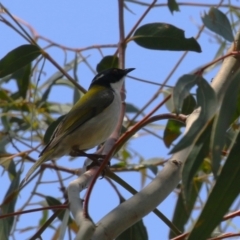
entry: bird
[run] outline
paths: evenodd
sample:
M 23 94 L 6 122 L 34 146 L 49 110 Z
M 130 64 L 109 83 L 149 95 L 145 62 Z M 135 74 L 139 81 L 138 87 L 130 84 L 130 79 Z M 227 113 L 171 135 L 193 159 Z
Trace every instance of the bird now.
M 69 112 L 65 115 L 56 128 L 51 137 L 49 142 L 42 151 L 39 156 L 40 157 L 34 164 L 27 173 L 20 186 L 23 186 L 36 169 L 44 162 L 50 160 L 55 160 L 65 155 L 68 155 L 75 151 L 85 151 L 97 146 L 102 143 L 105 142 L 114 130 L 118 122 L 121 109 L 121 98 L 120 93 L 124 79 L 127 74 L 136 68 L 121 69 L 117 68 L 109 68 L 97 74 L 93 79 L 86 94 L 78 100 Z

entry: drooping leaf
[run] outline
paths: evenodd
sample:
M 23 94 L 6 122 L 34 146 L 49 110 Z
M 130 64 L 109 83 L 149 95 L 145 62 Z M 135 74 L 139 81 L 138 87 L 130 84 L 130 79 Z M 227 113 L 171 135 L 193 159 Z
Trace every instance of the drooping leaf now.
M 35 59 L 41 54 L 41 49 L 36 46 L 37 45 L 23 45 L 19 47 L 18 47 L 11 51 L 5 56 L 0 60 L 0 77 L 3 77 L 9 74 L 13 73 L 18 70 L 30 63 Z
M 154 175 L 156 175 L 158 172 L 158 167 L 156 167 L 160 164 L 158 163 L 163 163 L 164 161 L 164 159 L 162 158 L 156 157 L 154 157 L 143 161 L 141 161 L 141 165 L 147 166 L 146 167 L 150 170 L 151 170 Z
M 7 144 L 10 143 L 11 139 L 10 140 L 9 136 L 7 132 L 0 131 L 0 153 L 5 154 L 6 152 L 6 150 L 5 149 Z
M 237 100 L 240 88 L 240 81 L 239 83 L 240 75 L 240 71 L 237 71 L 230 83 L 225 91 L 220 110 L 218 115 L 215 121 L 211 143 L 212 161 L 212 166 L 214 175 L 217 176 L 218 171 L 220 166 L 221 156 L 221 152 L 225 143 L 225 138 L 223 137 L 225 134 L 231 123 L 235 110 L 236 110 Z
M 142 220 L 140 220 L 122 233 L 115 239 L 118 240 L 127 240 L 125 239 L 134 240 L 148 240 L 148 236 L 146 228 Z
M 210 139 L 212 127 L 212 122 L 211 122 L 204 131 L 199 138 L 195 144 L 184 164 L 182 172 L 182 191 L 184 199 L 187 204 L 191 201 L 191 191 L 193 180 L 194 177 L 203 162 L 205 157 L 209 156 L 209 149 Z
M 50 196 L 46 196 L 45 198 L 49 206 L 55 206 L 63 204 L 59 201 L 59 200 L 55 198 Z M 62 221 L 64 217 L 65 210 L 63 208 L 63 210 L 58 216 L 59 220 L 60 220 Z M 70 218 L 69 216 L 69 221 L 71 221 Z
M 62 120 L 65 116 L 64 114 L 63 116 L 61 116 L 56 120 L 51 123 L 47 129 L 44 136 L 43 140 L 46 145 L 50 140 L 53 133 L 58 125 Z
M 175 140 L 180 136 L 182 132 L 181 133 L 181 128 L 185 126 L 186 125 L 178 121 L 172 120 L 168 120 L 167 124 L 164 131 L 163 138 L 163 139 L 165 146 L 169 148 L 173 142 Z
M 109 68 L 118 68 L 119 64 L 119 60 L 118 57 L 114 56 L 106 56 L 97 64 L 97 68 L 96 69 L 98 73 Z
M 5 214 L 14 212 L 15 209 L 15 205 L 17 200 L 17 196 L 18 192 L 16 191 L 18 188 L 20 179 L 21 171 L 18 171 L 16 175 L 11 182 L 11 183 L 6 194 L 4 199 L 1 205 L 1 214 L 3 215 Z M 9 239 L 9 237 L 14 220 L 14 217 L 7 217 L 9 218 L 0 219 L 0 239 L 5 240 Z
M 49 78 L 45 81 L 45 84 L 47 84 L 47 88 L 43 94 L 42 97 L 41 102 L 45 102 L 47 100 L 53 86 L 58 85 L 65 85 L 74 88 L 76 87 L 68 80 L 66 79 L 61 79 L 63 76 L 62 72 L 58 71 L 55 73 Z M 83 61 L 82 57 L 78 57 L 80 58 L 75 58 L 66 64 L 64 65 L 63 70 L 67 72 L 73 69 L 74 67 L 75 66 Z
M 168 112 L 174 112 L 174 108 L 173 97 L 171 96 L 165 103 L 166 108 L 170 111 Z M 167 89 L 162 89 L 161 92 L 163 93 L 164 99 L 168 97 L 170 94 L 173 95 L 173 88 L 165 88 Z
M 183 194 L 184 193 L 180 192 L 175 208 L 172 222 L 174 226 L 176 226 L 181 232 L 185 232 L 184 226 L 188 221 L 190 217 L 194 206 L 200 191 L 202 184 L 202 182 L 199 182 L 195 181 L 194 184 L 194 188 L 192 188 L 190 194 L 190 200 L 187 205 L 184 199 Z M 169 239 L 175 237 L 175 235 L 170 229 L 169 238 Z
M 217 109 L 218 105 L 218 103 L 216 95 L 213 89 L 212 88 L 205 79 L 199 76 L 197 81 L 196 81 L 194 76 L 192 76 L 193 79 L 196 83 L 198 85 L 197 92 L 196 97 L 197 95 L 197 102 L 199 107 L 200 105 L 201 109 L 201 111 L 199 108 L 198 112 L 200 111 L 198 118 L 195 120 L 188 131 L 178 143 L 173 148 L 170 153 L 173 153 L 181 150 L 187 147 L 196 142 L 213 117 Z M 186 89 L 182 88 L 182 92 L 180 90 L 178 94 L 174 96 L 179 96 L 186 95 Z M 173 101 L 177 103 L 176 99 Z M 189 86 L 186 87 L 189 89 Z M 184 94 L 182 94 L 183 91 Z
M 24 99 L 26 98 L 26 94 L 28 90 L 30 81 L 31 69 L 31 64 L 26 65 L 23 69 L 23 71 L 22 75 L 18 75 L 18 77 L 15 73 L 16 81 L 18 86 L 18 90 L 19 96 L 20 96 Z
M 189 95 L 184 99 L 182 108 L 181 112 L 186 115 L 188 115 L 192 113 L 196 107 L 197 104 L 195 98 L 191 95 Z
M 181 128 L 185 126 L 186 125 L 181 122 L 173 120 L 168 120 L 168 121 L 164 130 L 163 139 L 165 146 L 169 148 L 171 146 L 172 142 L 176 140 L 181 134 Z M 188 95 L 188 96 L 184 98 L 182 109 L 182 111 L 181 112 L 186 115 L 187 115 L 193 112 L 193 111 L 196 107 L 196 102 L 195 98 L 191 95 Z M 172 101 L 173 103 L 173 100 Z
M 203 240 L 207 239 L 216 227 L 222 220 L 223 217 L 227 212 L 239 194 L 240 190 L 240 184 L 236 184 L 239 182 L 240 170 L 239 158 L 240 140 L 240 135 L 239 132 L 234 145 L 229 154 L 224 165 L 220 174 L 218 177 L 216 182 L 200 215 L 198 219 L 194 225 L 192 230 L 189 235 L 188 240 Z
M 193 75 L 186 74 L 181 77 L 178 80 L 174 88 L 173 89 L 173 102 L 175 107 L 175 111 L 177 114 L 181 113 L 184 101 L 184 99 L 190 95 L 190 91 L 193 87 L 195 85 L 200 81 L 202 81 L 203 78 L 199 77 L 201 76 Z
M 170 24 L 164 23 L 150 23 L 142 26 L 137 29 L 134 34 L 133 39 L 137 44 L 145 48 L 156 50 L 161 50 L 182 51 L 192 51 L 201 52 L 201 48 L 197 41 L 193 38 L 185 38 L 184 31 Z
M 41 226 L 47 221 L 48 217 L 48 210 L 43 210 L 42 213 L 42 217 L 39 221 L 39 226 Z
M 177 4 L 176 0 L 168 0 L 168 7 L 172 14 L 173 14 L 174 11 L 180 11 L 179 8 L 178 4 Z
M 130 103 L 126 103 L 126 107 L 125 111 L 128 113 L 138 113 L 140 110 L 132 104 Z
M 206 14 L 202 17 L 202 20 L 205 26 L 212 31 L 218 34 L 227 40 L 227 41 L 232 42 L 234 41 L 234 38 L 231 26 L 229 21 L 225 14 L 220 11 L 219 9 L 211 7 L 208 14 L 204 13 Z

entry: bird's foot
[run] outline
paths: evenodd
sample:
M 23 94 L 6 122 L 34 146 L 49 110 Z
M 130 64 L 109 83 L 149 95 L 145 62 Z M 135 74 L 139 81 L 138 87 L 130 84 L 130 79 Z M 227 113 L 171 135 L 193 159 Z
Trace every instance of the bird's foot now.
M 86 153 L 82 150 L 80 150 L 76 148 L 72 148 L 71 153 L 70 151 L 70 156 L 74 157 L 81 156 L 87 157 L 93 161 L 94 162 L 98 164 L 96 165 L 100 165 L 99 159 L 100 160 L 104 159 L 106 155 L 96 154 L 92 154 Z

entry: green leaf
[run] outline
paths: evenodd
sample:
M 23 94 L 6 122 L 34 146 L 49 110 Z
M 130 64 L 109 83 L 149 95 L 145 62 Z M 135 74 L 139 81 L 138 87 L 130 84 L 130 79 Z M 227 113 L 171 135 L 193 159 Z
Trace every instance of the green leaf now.
M 173 225 L 177 227 L 181 232 L 185 232 L 184 226 L 188 221 L 190 217 L 194 206 L 200 191 L 202 184 L 202 182 L 195 182 L 194 185 L 195 187 L 191 189 L 190 196 L 190 200 L 186 206 L 182 192 L 179 195 L 174 212 L 173 219 L 172 221 Z M 175 235 L 171 230 L 168 237 L 171 238 L 175 237 Z
M 174 112 L 174 109 L 173 98 L 171 95 L 170 99 L 168 99 L 165 103 L 166 108 L 170 111 L 168 112 Z M 171 94 L 172 96 L 173 92 L 173 88 L 165 88 L 167 89 L 162 89 L 161 92 L 163 93 L 164 99 L 170 95 Z
M 16 74 L 16 79 L 15 77 L 18 86 L 18 90 L 19 96 L 21 96 L 24 100 L 26 97 L 26 95 L 29 87 L 31 72 L 31 64 L 29 64 L 23 68 L 23 73 L 22 75 L 18 75 L 18 77 Z
M 206 14 L 202 17 L 202 20 L 205 26 L 212 31 L 218 34 L 227 40 L 227 41 L 232 42 L 234 41 L 234 38 L 231 26 L 229 21 L 225 14 L 220 11 L 219 9 L 211 7 L 208 14 L 204 13 Z
M 18 171 L 16 175 L 13 179 L 9 187 L 2 204 L 1 205 L 1 215 L 3 215 L 9 213 L 13 213 L 15 209 L 15 206 L 17 199 L 18 192 L 16 190 L 18 189 L 20 178 L 21 171 Z M 0 239 L 3 240 L 8 240 L 14 220 L 14 217 L 7 217 L 9 218 L 0 219 Z
M 150 170 L 152 171 L 155 176 L 158 172 L 158 168 L 157 166 L 159 163 L 163 163 L 164 161 L 164 159 L 162 158 L 157 157 L 153 157 L 153 158 L 148 159 L 140 162 L 140 164 L 145 166 Z
M 190 95 L 190 91 L 193 87 L 195 85 L 200 81 L 202 81 L 203 78 L 199 77 L 201 76 L 193 75 L 186 74 L 184 75 L 178 79 L 178 80 L 175 87 L 173 89 L 173 102 L 175 107 L 175 111 L 177 114 L 181 113 L 183 104 L 184 103 L 184 99 Z
M 46 196 L 45 198 L 49 206 L 53 206 L 62 205 L 62 203 L 57 199 L 50 196 Z M 64 217 L 65 211 L 65 210 L 64 208 L 62 212 L 61 210 L 61 212 L 58 216 L 59 220 L 60 220 L 62 221 Z M 71 221 L 70 219 L 72 218 L 69 218 L 69 221 Z M 55 210 L 52 211 L 55 212 Z
M 180 11 L 179 8 L 179 7 L 176 1 L 174 0 L 168 0 L 168 7 L 172 14 L 174 11 Z
M 16 71 L 20 69 L 26 65 L 30 63 L 35 59 L 41 54 L 41 49 L 35 45 L 23 45 L 21 46 L 16 48 L 10 52 L 0 60 L 0 77 L 3 77 Z
M 111 68 L 118 68 L 119 64 L 119 60 L 118 57 L 114 56 L 106 56 L 97 64 L 97 68 L 96 69 L 98 73 L 104 70 Z
M 174 141 L 178 138 L 181 134 L 182 133 L 180 129 L 186 125 L 181 122 L 173 120 L 168 120 L 167 124 L 164 130 L 163 139 L 165 146 L 169 148 L 173 142 Z M 195 98 L 191 95 L 186 96 L 183 101 L 182 113 L 186 115 L 192 113 L 196 106 L 196 102 Z M 173 103 L 173 100 L 172 101 Z
M 48 217 L 48 210 L 43 210 L 42 213 L 42 217 L 39 221 L 39 226 L 41 226 L 47 221 Z
M 11 142 L 11 138 L 10 140 L 8 132 L 0 131 L 0 153 L 4 153 L 2 154 L 6 153 L 6 152 L 5 148 L 7 144 Z
M 43 140 L 46 145 L 49 141 L 50 141 L 51 137 L 59 123 L 60 123 L 65 116 L 64 114 L 63 116 L 61 116 L 56 120 L 51 123 L 47 129 L 44 136 Z
M 138 113 L 139 111 L 139 109 L 132 104 L 130 103 L 126 103 L 126 112 L 129 113 Z
M 190 153 L 184 164 L 182 172 L 182 185 L 183 195 L 186 202 L 188 204 L 191 200 L 191 191 L 192 187 L 193 179 L 195 175 L 199 169 L 204 160 L 204 158 L 208 156 L 209 152 L 210 136 L 211 136 L 212 122 L 211 122 L 204 131 L 199 138 Z
M 194 80 L 198 86 L 197 91 L 197 98 L 198 106 L 202 107 L 198 117 L 193 123 L 188 131 L 183 137 L 177 145 L 172 149 L 170 153 L 173 153 L 181 150 L 195 143 L 209 123 L 213 117 L 218 106 L 217 98 L 215 93 L 214 91 L 207 81 L 203 78 L 199 76 L 196 79 L 196 76 L 192 75 L 193 82 Z M 181 88 L 184 93 L 184 94 L 180 91 L 174 96 L 180 96 L 181 98 L 185 94 L 186 90 L 187 89 Z M 176 99 L 173 101 L 176 103 Z M 191 82 L 191 86 L 193 86 L 192 84 Z M 198 79 L 197 81 L 195 80 Z
M 192 113 L 196 107 L 197 105 L 195 98 L 191 95 L 189 95 L 185 98 L 184 99 L 182 109 L 182 111 L 181 111 L 183 114 L 188 115 Z
M 136 30 L 134 34 L 133 39 L 137 44 L 145 48 L 156 50 L 160 50 L 183 51 L 192 51 L 201 52 L 201 48 L 197 41 L 192 37 L 187 39 L 184 35 L 184 31 L 170 24 L 164 23 L 151 23 L 142 26 Z
M 239 180 L 240 172 L 239 156 L 240 142 L 240 136 L 239 132 L 236 141 L 226 160 L 221 172 L 213 188 L 203 209 L 188 238 L 188 240 L 206 240 L 217 226 L 221 222 L 223 217 L 227 212 L 233 203 L 235 199 L 239 196 L 240 188 Z
M 238 95 L 240 88 L 240 81 L 239 83 L 240 75 L 240 71 L 237 71 L 232 80 L 230 80 L 230 83 L 225 91 L 220 110 L 215 120 L 211 144 L 212 160 L 212 167 L 214 175 L 217 176 L 218 171 L 220 166 L 221 156 L 221 152 L 224 146 L 225 142 L 225 138 L 223 137 L 226 133 L 226 132 L 229 127 L 234 114 L 236 108 Z
M 61 79 L 63 76 L 62 72 L 58 71 L 51 76 L 51 77 L 46 80 L 45 84 L 47 85 L 47 89 L 46 90 L 43 94 L 40 103 L 47 101 L 48 97 L 53 86 L 60 85 L 64 85 L 68 86 L 72 88 L 76 88 L 75 87 L 68 79 Z M 76 58 L 75 56 L 75 58 L 66 64 L 64 65 L 63 70 L 67 72 L 73 69 L 77 67 L 75 66 L 83 61 L 82 57 Z
M 127 240 L 125 239 L 134 240 L 147 240 L 148 238 L 148 236 L 146 228 L 142 220 L 139 221 L 123 232 L 115 239 L 118 240 Z
M 186 125 L 178 121 L 172 120 L 168 120 L 167 124 L 164 130 L 163 139 L 165 146 L 169 148 L 173 142 L 173 141 L 177 139 L 181 134 L 182 133 L 180 129 Z

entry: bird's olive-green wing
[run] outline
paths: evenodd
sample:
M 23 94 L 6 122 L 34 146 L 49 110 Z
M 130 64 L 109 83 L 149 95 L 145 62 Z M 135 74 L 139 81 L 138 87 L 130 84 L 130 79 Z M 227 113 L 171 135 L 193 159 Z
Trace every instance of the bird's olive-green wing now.
M 96 86 L 89 90 L 73 107 L 70 111 L 63 119 L 59 124 L 55 130 L 49 142 L 43 150 L 40 155 L 40 156 L 46 151 L 51 149 L 58 144 L 60 140 L 70 134 L 83 124 L 92 118 L 99 114 L 107 107 L 111 104 L 114 98 L 113 90 L 100 86 Z

